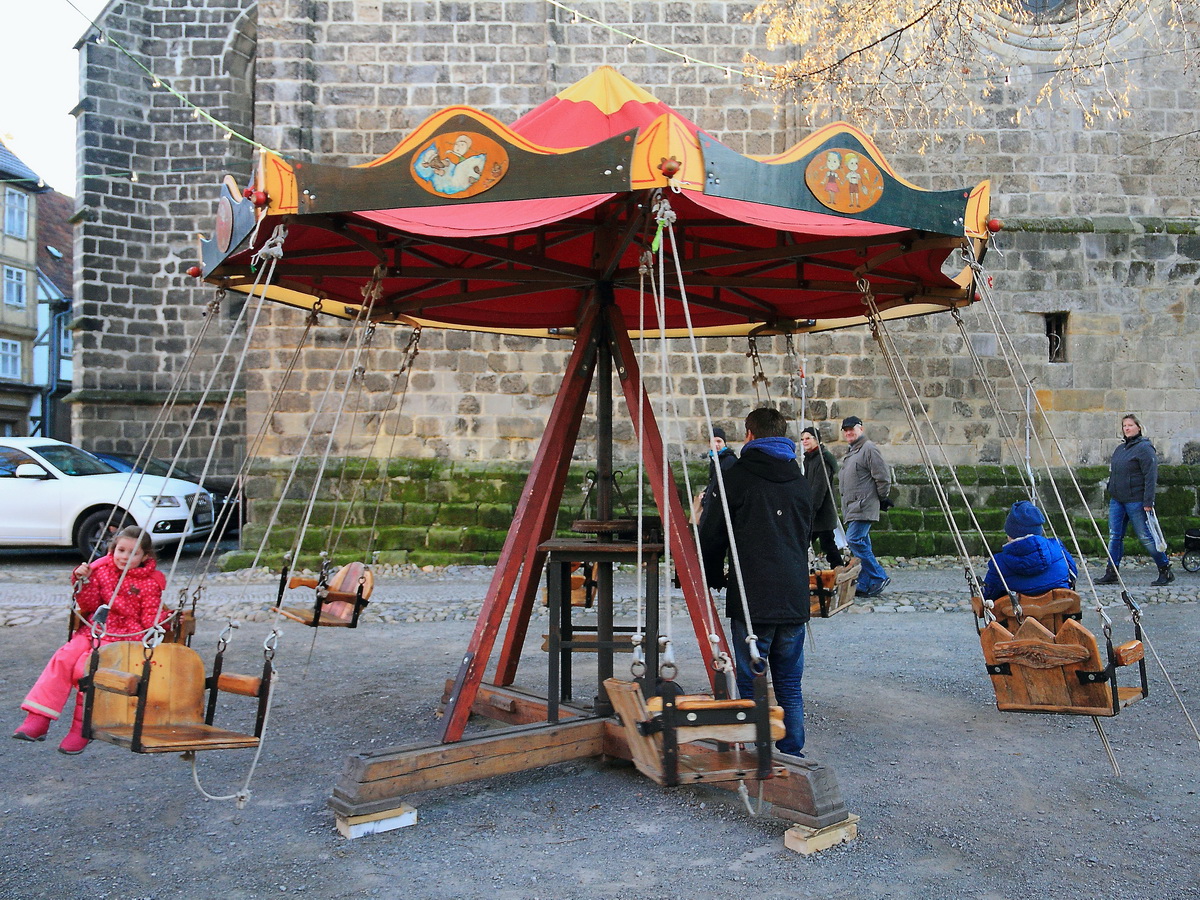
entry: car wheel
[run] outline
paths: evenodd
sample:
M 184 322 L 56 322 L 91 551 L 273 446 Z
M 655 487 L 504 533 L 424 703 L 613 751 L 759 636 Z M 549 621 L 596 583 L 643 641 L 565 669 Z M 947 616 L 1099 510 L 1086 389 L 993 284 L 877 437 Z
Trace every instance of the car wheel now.
M 109 508 L 96 511 L 84 518 L 76 530 L 75 539 L 75 548 L 87 562 L 105 554 L 109 536 L 134 522 L 127 513 Z

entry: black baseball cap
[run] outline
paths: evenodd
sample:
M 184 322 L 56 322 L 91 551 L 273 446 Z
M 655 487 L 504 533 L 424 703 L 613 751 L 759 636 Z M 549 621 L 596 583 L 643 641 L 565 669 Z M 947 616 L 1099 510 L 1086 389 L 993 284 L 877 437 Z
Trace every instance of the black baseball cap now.
M 850 416 L 843 419 L 841 426 L 842 431 L 847 430 L 863 424 L 862 420 L 856 416 Z

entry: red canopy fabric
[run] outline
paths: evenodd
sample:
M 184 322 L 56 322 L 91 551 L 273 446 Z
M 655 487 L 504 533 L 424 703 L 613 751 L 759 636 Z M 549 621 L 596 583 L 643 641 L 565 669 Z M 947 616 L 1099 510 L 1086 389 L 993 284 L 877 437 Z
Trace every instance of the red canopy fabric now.
M 365 285 L 383 266 L 382 292 L 371 313 L 380 320 L 415 320 L 423 324 L 569 336 L 585 303 L 599 296 L 613 299 L 632 328 L 639 321 L 639 302 L 651 304 L 640 267 L 657 234 L 671 250 L 671 232 L 661 231 L 655 207 L 664 198 L 669 206 L 683 283 L 676 278 L 674 259 L 666 264 L 664 324 L 647 315 L 652 328 L 680 333 L 687 324 L 682 298 L 687 297 L 693 327 L 706 334 L 743 334 L 753 329 L 816 330 L 862 322 L 865 309 L 859 279 L 865 276 L 880 307 L 890 316 L 921 314 L 971 302 L 970 278 L 956 280 L 941 271 L 946 258 L 964 242 L 963 234 L 934 234 L 873 220 L 869 209 L 858 215 L 835 214 L 752 201 L 702 192 L 694 179 L 678 190 L 628 190 L 560 197 L 563 185 L 547 185 L 547 197 L 487 202 L 485 193 L 469 202 L 435 201 L 428 206 L 287 216 L 288 234 L 272 297 L 303 306 L 320 297 L 353 307 L 361 303 Z M 630 184 L 666 177 L 644 167 L 660 152 L 682 159 L 690 178 L 703 178 L 702 140 L 714 142 L 666 105 L 610 70 L 601 70 L 524 115 L 510 129 L 532 154 L 513 158 L 523 165 L 537 165 L 536 153 L 557 154 L 638 131 L 641 174 L 619 173 Z M 251 279 L 250 257 L 280 219 L 270 216 L 258 225 L 256 244 L 227 256 L 210 279 L 242 289 Z M 398 178 L 408 171 L 402 163 L 392 163 Z

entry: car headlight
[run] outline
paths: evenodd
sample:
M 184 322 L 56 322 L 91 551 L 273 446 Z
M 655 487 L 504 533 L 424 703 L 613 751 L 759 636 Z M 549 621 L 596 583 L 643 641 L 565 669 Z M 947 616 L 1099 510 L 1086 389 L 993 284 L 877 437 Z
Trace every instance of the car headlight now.
M 148 505 L 152 507 L 180 507 L 180 501 L 175 496 L 161 495 L 144 495 L 139 498 Z

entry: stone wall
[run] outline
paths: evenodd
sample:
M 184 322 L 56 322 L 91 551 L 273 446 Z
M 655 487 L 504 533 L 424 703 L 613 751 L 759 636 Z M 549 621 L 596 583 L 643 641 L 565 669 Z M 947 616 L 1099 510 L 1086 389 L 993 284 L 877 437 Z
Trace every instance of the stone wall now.
M 75 390 L 70 396 L 74 439 L 87 448 L 137 454 L 149 435 L 163 435 L 153 452 L 171 458 L 182 434 L 192 432 L 185 460 L 200 469 L 219 420 L 227 420 L 215 452 L 220 468 L 236 470 L 244 449 L 244 399 L 233 376 L 242 344 L 234 334 L 242 301 L 226 300 L 214 313 L 207 310 L 213 292 L 197 290 L 185 270 L 197 260 L 197 233 L 211 231 L 214 202 L 224 174 L 248 170 L 252 152 L 246 142 L 222 139 L 220 130 L 192 113 L 164 88 L 168 85 L 244 135 L 253 134 L 252 58 L 245 53 L 247 35 L 254 32 L 255 7 L 246 0 L 208 0 L 201 6 L 179 0 L 165 3 L 114 2 L 104 10 L 103 27 L 110 37 L 100 42 L 92 31 L 80 45 L 81 99 L 78 110 L 78 229 L 75 277 Z M 172 390 L 181 392 L 178 405 L 167 410 L 164 404 Z
M 519 499 L 529 467 L 509 462 L 480 463 L 431 459 L 375 461 L 331 459 L 312 499 L 319 466 L 315 460 L 302 460 L 299 465 L 259 464 L 248 487 L 253 524 L 244 527 L 241 550 L 222 560 L 226 569 L 260 565 L 280 566 L 288 552 L 300 567 L 316 567 L 323 551 L 338 564 L 377 557 L 379 564 L 495 564 Z M 1029 498 L 1028 481 L 1017 467 L 976 465 L 936 470 L 958 534 L 970 555 L 979 557 L 1004 543 L 1003 525 L 1011 503 Z M 896 466 L 892 496 L 897 504 L 872 528 L 872 543 L 881 557 L 959 556 L 959 545 L 924 467 Z M 1103 559 L 1107 534 L 1107 466 L 1056 468 L 1037 474 L 1037 503 L 1048 512 L 1050 534 L 1060 537 L 1074 555 Z M 1183 535 L 1200 518 L 1200 465 L 1160 467 L 1156 509 L 1172 555 L 1184 550 Z M 567 537 L 573 519 L 592 517 L 594 507 L 585 505 L 589 487 L 586 466 L 574 466 L 569 473 L 557 522 L 560 534 Z M 617 513 L 635 515 L 635 470 L 622 471 L 623 495 L 632 508 Z M 704 463 L 691 463 L 689 471 L 693 491 L 698 493 L 708 477 Z M 1146 557 L 1144 549 L 1130 532 L 1126 540 L 1126 555 Z M 656 513 L 648 484 L 643 482 L 647 513 Z M 680 497 L 684 498 L 684 477 L 679 475 Z
M 1137 411 L 1167 462 L 1200 452 L 1198 319 L 1196 165 L 1168 138 L 1200 129 L 1196 73 L 1173 70 L 1165 63 L 1142 72 L 1131 116 L 1084 129 L 1077 109 L 1040 107 L 1014 121 L 1041 85 L 1030 71 L 980 95 L 984 110 L 969 123 L 979 139 L 947 126 L 931 153 L 919 154 L 903 136 L 879 135 L 880 146 L 898 172 L 921 187 L 946 190 L 992 177 L 994 213 L 1009 222 L 988 258 L 994 317 L 977 308 L 964 313 L 965 338 L 947 315 L 894 325 L 894 335 L 933 424 L 917 419 L 924 436 L 938 435 L 937 463 L 1013 462 L 1025 456 L 1024 389 L 1015 386 L 994 331 L 1007 329 L 1050 420 L 1034 429 L 1049 463 L 1101 463 L 1112 449 L 1120 413 Z M 155 68 L 181 59 L 173 84 L 187 83 L 229 120 L 250 123 L 249 88 L 222 70 L 222 43 L 239 34 L 239 16 L 257 16 L 253 125 L 255 138 L 293 157 L 349 166 L 383 155 L 431 112 L 450 104 L 469 103 L 507 123 L 601 64 L 610 64 L 738 151 L 779 152 L 822 123 L 746 88 L 738 74 L 744 48 L 762 49 L 762 27 L 745 21 L 748 3 L 593 2 L 581 10 L 631 34 L 717 65 L 691 65 L 533 0 L 430 2 L 266 0 L 257 4 L 208 2 L 200 11 L 177 0 L 116 3 L 107 14 Z M 122 58 L 88 45 L 87 88 L 104 115 L 83 117 L 85 174 L 136 161 L 152 173 L 135 185 L 111 176 L 84 182 L 84 204 L 102 218 L 83 227 L 79 434 L 106 427 L 93 411 L 124 389 L 163 391 L 180 357 L 163 343 L 194 332 L 206 294 L 181 276 L 195 258 L 190 234 L 212 230 L 212 195 L 224 171 L 245 175 L 249 160 L 162 96 Z M 330 451 L 470 461 L 530 459 L 566 359 L 563 345 L 491 335 L 427 331 L 401 416 L 389 392 L 407 330 L 382 328 L 376 338 L 360 414 L 342 417 Z M 342 324 L 321 325 L 301 356 L 287 395 L 272 399 L 303 326 L 303 314 L 280 308 L 254 336 L 247 380 L 247 439 L 256 457 L 318 452 L 335 414 L 317 411 L 347 329 Z M 919 462 L 918 444 L 870 333 L 862 329 L 797 340 L 810 376 L 807 410 L 832 439 L 841 416 L 858 414 L 894 464 Z M 706 388 L 718 423 L 733 428 L 756 399 L 744 342 L 704 341 Z M 792 409 L 782 338 L 759 342 L 773 399 Z M 1045 315 L 1066 313 L 1066 362 L 1049 362 Z M 693 389 L 684 380 L 683 441 L 699 443 L 702 429 Z M 635 450 L 618 403 L 618 455 L 627 459 Z M 192 160 L 206 172 L 168 175 Z M 976 376 L 968 345 L 981 360 L 987 383 Z M 1001 414 L 993 410 L 986 385 L 997 389 Z M 575 456 L 591 458 L 589 431 Z M 311 430 L 318 450 L 302 443 Z M 685 359 L 671 364 L 687 376 Z

